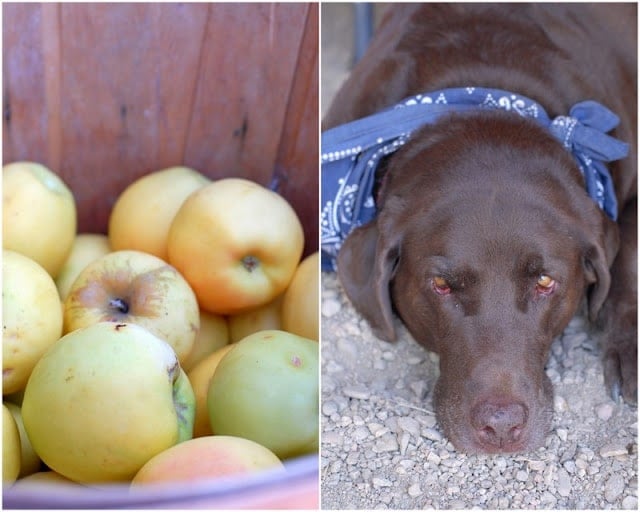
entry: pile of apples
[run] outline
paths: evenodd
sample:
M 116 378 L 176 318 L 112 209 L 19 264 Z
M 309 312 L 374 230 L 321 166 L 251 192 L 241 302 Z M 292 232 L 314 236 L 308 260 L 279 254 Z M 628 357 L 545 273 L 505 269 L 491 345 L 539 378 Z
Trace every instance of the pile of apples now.
M 3 482 L 18 487 L 36 481 L 57 481 L 72 485 L 129 482 L 133 490 L 153 483 L 176 482 L 269 469 L 284 471 L 283 460 L 318 450 L 318 314 L 319 264 L 317 252 L 302 260 L 304 237 L 301 223 L 289 203 L 276 193 L 247 179 L 229 178 L 213 181 L 189 167 L 173 167 L 148 174 L 130 184 L 119 196 L 110 214 L 108 234 L 78 234 L 74 194 L 56 174 L 36 162 L 16 162 L 3 167 Z

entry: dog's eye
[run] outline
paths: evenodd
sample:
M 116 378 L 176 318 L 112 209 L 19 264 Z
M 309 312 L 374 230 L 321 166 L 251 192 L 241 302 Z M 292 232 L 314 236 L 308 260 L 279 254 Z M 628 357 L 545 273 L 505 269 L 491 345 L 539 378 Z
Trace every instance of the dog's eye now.
M 536 290 L 539 294 L 546 295 L 550 295 L 555 290 L 556 286 L 556 281 L 550 276 L 545 274 L 541 274 L 538 278 L 536 284 Z
M 450 294 L 451 290 L 450 286 L 446 279 L 440 276 L 437 276 L 432 279 L 432 287 L 434 291 L 438 294 L 443 295 Z

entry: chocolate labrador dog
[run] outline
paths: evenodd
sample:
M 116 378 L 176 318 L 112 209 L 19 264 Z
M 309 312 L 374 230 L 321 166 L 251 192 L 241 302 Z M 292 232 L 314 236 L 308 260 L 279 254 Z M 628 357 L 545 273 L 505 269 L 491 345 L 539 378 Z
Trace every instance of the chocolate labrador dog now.
M 390 7 L 369 48 L 335 98 L 322 123 L 325 130 L 390 108 L 407 97 L 418 101 L 433 91 L 484 88 L 510 92 L 503 99 L 526 97 L 552 117 L 567 116 L 573 106 L 587 100 L 597 101 L 619 117 L 619 123 L 605 123 L 610 136 L 629 144 L 627 156 L 605 165 L 617 213 L 609 214 L 587 193 L 585 168 L 547 127 L 515 112 L 516 100 L 510 109 L 469 108 L 445 114 L 412 132 L 399 148 L 381 159 L 376 171 L 375 217 L 346 235 L 337 257 L 337 273 L 350 300 L 383 340 L 395 340 L 393 313 L 397 314 L 417 341 L 440 355 L 440 376 L 434 392 L 436 413 L 444 432 L 458 449 L 470 453 L 519 452 L 539 448 L 550 428 L 553 410 L 552 386 L 544 370 L 551 344 L 582 306 L 602 336 L 605 383 L 613 394 L 635 405 L 637 392 L 636 179 L 636 4 L 479 4 L 395 4 Z

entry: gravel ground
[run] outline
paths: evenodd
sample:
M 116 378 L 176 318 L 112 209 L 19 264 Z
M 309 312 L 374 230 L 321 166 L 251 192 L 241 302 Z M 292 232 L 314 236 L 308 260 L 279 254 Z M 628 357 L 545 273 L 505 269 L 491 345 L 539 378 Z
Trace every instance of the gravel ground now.
M 587 333 L 584 318 L 576 316 L 562 336 L 554 342 L 547 370 L 555 390 L 555 410 L 553 427 L 544 447 L 530 453 L 511 456 L 467 456 L 456 451 L 443 435 L 435 419 L 431 392 L 438 374 L 437 356 L 416 344 L 398 320 L 399 341 L 393 344 L 376 339 L 365 321 L 358 317 L 342 290 L 335 274 L 322 273 L 322 386 L 321 505 L 323 509 L 435 508 L 530 509 L 637 509 L 637 410 L 610 400 L 604 389 L 598 347 Z
M 637 410 L 612 401 L 605 392 L 597 343 L 587 333 L 586 322 L 577 316 L 554 344 L 547 371 L 555 387 L 555 411 L 553 427 L 544 447 L 531 453 L 512 456 L 467 456 L 456 451 L 443 435 L 435 419 L 431 393 L 438 374 L 438 357 L 417 345 L 398 321 L 399 341 L 391 345 L 376 338 L 365 321 L 358 316 L 344 294 L 334 273 L 322 273 L 322 384 L 321 505 L 323 509 L 433 508 L 528 509 L 637 509 Z M 349 4 L 326 4 L 322 5 L 322 107 L 323 113 L 352 65 L 352 10 Z M 385 7 L 376 5 L 376 21 Z

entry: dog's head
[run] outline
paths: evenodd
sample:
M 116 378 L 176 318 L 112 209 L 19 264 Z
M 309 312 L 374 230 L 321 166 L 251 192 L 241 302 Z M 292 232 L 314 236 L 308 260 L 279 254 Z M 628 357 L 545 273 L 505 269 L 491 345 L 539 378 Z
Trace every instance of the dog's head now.
M 338 255 L 338 273 L 345 290 L 357 310 L 367 319 L 381 339 L 395 340 L 394 310 L 417 341 L 440 354 L 440 375 L 435 392 L 436 413 L 447 435 L 457 448 L 470 452 L 505 452 L 522 451 L 540 446 L 550 426 L 553 405 L 551 384 L 543 370 L 553 338 L 562 332 L 588 291 L 589 315 L 594 318 L 607 295 L 610 281 L 608 269 L 617 249 L 617 232 L 613 224 L 584 192 L 579 171 L 570 155 L 549 135 L 534 123 L 502 112 L 445 119 L 420 131 L 390 159 L 379 197 L 377 219 L 351 232 Z

